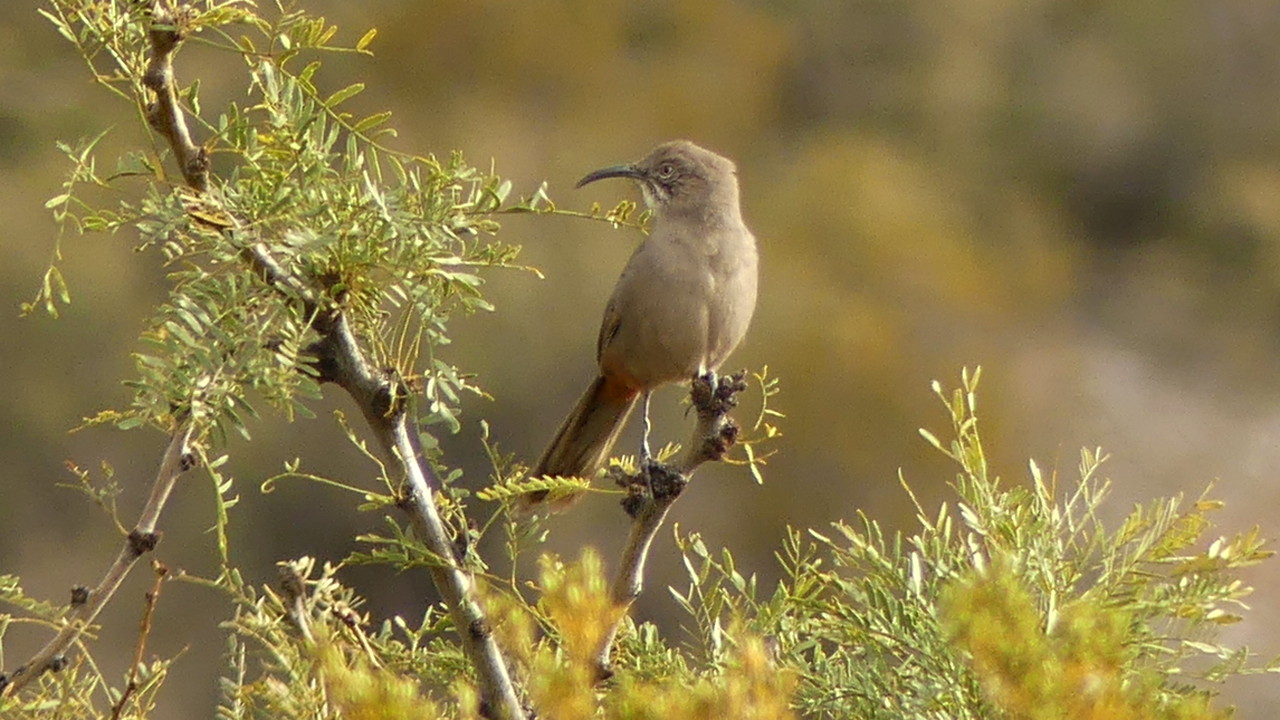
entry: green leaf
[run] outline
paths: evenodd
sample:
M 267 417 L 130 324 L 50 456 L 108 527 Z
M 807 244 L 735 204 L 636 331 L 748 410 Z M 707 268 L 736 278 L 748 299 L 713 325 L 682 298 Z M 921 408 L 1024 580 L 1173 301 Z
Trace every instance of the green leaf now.
M 333 108 L 360 93 L 365 89 L 364 83 L 354 83 L 334 93 L 323 102 L 326 107 Z
M 318 59 L 307 64 L 298 75 L 298 79 L 303 83 L 309 87 L 311 87 L 311 80 L 317 70 L 321 67 L 321 63 Z
M 55 290 L 57 298 L 65 305 L 71 304 L 71 300 L 68 288 L 62 275 L 59 269 L 55 266 L 49 268 L 48 272 Z
M 362 119 L 353 126 L 352 132 L 357 133 L 363 133 L 386 122 L 392 115 L 392 111 L 385 111 Z

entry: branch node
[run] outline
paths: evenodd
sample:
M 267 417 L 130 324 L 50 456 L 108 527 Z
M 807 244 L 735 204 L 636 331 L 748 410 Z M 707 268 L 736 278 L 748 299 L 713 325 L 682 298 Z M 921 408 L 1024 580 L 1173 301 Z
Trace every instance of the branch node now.
M 643 473 L 652 496 L 655 502 L 666 505 L 675 501 L 688 484 L 688 479 L 681 473 L 669 465 L 655 462 L 646 463 Z
M 197 149 L 195 153 L 189 156 L 187 160 L 184 175 L 188 177 L 199 177 L 204 178 L 202 186 L 208 187 L 208 177 L 211 167 L 211 163 L 208 149 L 202 146 Z
M 81 606 L 88 602 L 91 590 L 87 587 L 82 585 L 77 585 L 72 588 L 71 592 L 70 607 L 75 608 Z
M 449 528 L 453 531 L 452 546 L 455 560 L 459 566 L 463 566 L 468 556 L 472 551 L 474 544 L 480 533 L 478 526 L 473 519 L 467 517 L 467 526 L 463 528 Z
M 388 382 L 382 382 L 371 399 L 371 409 L 377 416 L 385 418 L 392 418 L 397 411 L 397 407 L 404 407 L 401 403 L 396 402 L 398 395 L 395 384 Z
M 481 641 L 487 638 L 491 633 L 491 629 L 484 618 L 480 617 L 472 621 L 468 628 L 468 632 L 472 640 Z
M 308 344 L 302 351 L 305 356 L 309 357 L 316 372 L 316 380 L 320 383 L 337 383 L 339 378 L 339 366 L 332 350 L 331 344 L 328 340 L 329 335 L 324 335 L 321 339 Z
M 724 423 L 716 433 L 705 438 L 701 454 L 707 461 L 718 461 L 722 459 L 737 441 L 741 429 L 732 418 L 725 418 Z
M 624 511 L 634 520 L 639 518 L 651 506 L 666 507 L 673 503 L 688 485 L 688 478 L 673 466 L 648 459 L 643 466 L 639 473 L 627 475 L 619 474 L 614 481 L 628 493 L 621 502 Z
M 159 94 L 171 80 L 172 68 L 166 64 L 153 62 L 144 73 L 142 80 L 144 86 Z M 148 108 L 148 119 L 154 126 L 158 115 L 158 107 L 156 103 L 149 103 Z
M 166 11 L 160 11 L 158 7 L 153 12 L 153 25 L 151 26 L 150 37 L 157 57 L 167 59 L 176 49 L 184 37 L 184 33 L 174 24 L 175 20 L 174 16 Z
M 128 537 L 128 542 L 130 550 L 137 558 L 155 549 L 159 541 L 160 537 L 159 533 L 153 532 L 142 532 L 138 530 L 133 530 Z
M 398 492 L 395 501 L 395 506 L 399 509 L 407 513 L 415 512 L 418 505 L 418 500 L 415 495 L 411 490 L 406 489 Z
M 634 520 L 638 518 L 647 501 L 646 497 L 643 490 L 638 483 L 628 488 L 628 493 L 622 500 L 620 504 L 628 516 Z
M 150 12 L 152 21 L 149 31 L 149 35 L 154 53 L 167 59 L 186 37 L 189 23 L 195 18 L 197 11 L 189 6 L 176 6 L 164 0 L 154 0 L 151 4 Z
M 281 563 L 277 569 L 279 585 L 283 598 L 287 604 L 304 597 L 306 593 L 303 579 L 295 567 L 287 563 Z

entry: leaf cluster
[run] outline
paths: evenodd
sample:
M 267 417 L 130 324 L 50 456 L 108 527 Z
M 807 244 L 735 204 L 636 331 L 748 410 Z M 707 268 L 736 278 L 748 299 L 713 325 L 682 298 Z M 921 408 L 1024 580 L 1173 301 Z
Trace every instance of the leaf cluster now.
M 858 524 L 836 523 L 831 532 L 791 530 L 778 557 L 786 577 L 770 595 L 761 594 L 754 576 L 744 577 L 729 552 L 711 553 L 696 534 L 681 539 L 691 584 L 675 596 L 693 620 L 694 646 L 711 662 L 733 644 L 726 628 L 731 617 L 776 644 L 779 662 L 802 673 L 794 702 L 804 716 L 882 718 L 1219 717 L 1208 710 L 1212 684 L 1240 674 L 1277 670 L 1277 663 L 1260 664 L 1247 648 L 1226 647 L 1215 640 L 1220 627 L 1237 621 L 1250 590 L 1234 572 L 1269 557 L 1257 530 L 1207 541 L 1208 513 L 1221 505 L 1203 498 L 1190 504 L 1177 497 L 1137 507 L 1113 530 L 1099 518 L 1109 485 L 1097 475 L 1102 452 L 1083 450 L 1079 479 L 1059 486 L 1056 478 L 1046 479 L 1033 461 L 1028 484 L 1004 484 L 989 470 L 976 419 L 978 373 L 965 374 L 962 388 L 948 395 L 934 384 L 950 415 L 954 438 L 946 443 L 924 430 L 925 437 L 960 466 L 952 485 L 958 499 L 930 512 L 917 504 L 919 529 L 911 534 L 885 532 L 877 521 L 860 514 Z
M 488 237 L 499 227 L 492 217 L 509 195 L 511 184 L 468 165 L 458 153 L 443 159 L 397 152 L 382 143 L 394 134 L 387 112 L 357 119 L 342 106 L 364 88 L 359 84 L 326 93 L 319 87 L 320 53 L 366 51 L 372 32 L 351 47 L 332 45 L 337 30 L 320 19 L 288 8 L 270 20 L 245 2 L 208 2 L 178 15 L 183 36 L 239 58 L 246 67 L 246 102 L 230 102 L 214 117 L 202 116 L 198 80 L 179 92 L 185 109 L 208 137 L 204 147 L 218 169 L 207 192 L 196 194 L 164 171 L 170 152 L 159 136 L 152 136 L 152 149 L 121 157 L 113 174 L 102 174 L 93 152 L 99 138 L 64 149 L 75 165 L 68 182 L 50 204 L 63 226 L 80 232 L 129 230 L 137 235 L 137 250 L 159 250 L 168 270 L 170 295 L 142 332 L 131 406 L 102 413 L 90 421 L 169 428 L 177 418 L 191 418 L 224 437 L 228 430 L 245 436 L 259 401 L 288 415 L 308 414 L 305 403 L 320 393 L 305 351 L 315 314 L 341 308 L 378 366 L 391 369 L 423 391 L 427 420 L 456 427 L 459 393 L 478 391 L 465 374 L 434 356 L 434 348 L 447 343 L 446 323 L 452 312 L 490 309 L 480 294 L 482 268 L 512 267 L 517 250 Z M 146 4 L 54 2 L 43 12 L 81 52 L 97 81 L 130 102 L 145 119 L 150 98 L 140 80 L 149 69 Z M 323 301 L 318 308 L 251 273 L 245 255 L 256 243 L 266 246 L 282 269 Z M 52 310 L 71 297 L 56 265 L 57 253 L 35 302 Z M 124 197 L 114 206 L 96 207 L 77 195 L 86 186 L 109 188 Z

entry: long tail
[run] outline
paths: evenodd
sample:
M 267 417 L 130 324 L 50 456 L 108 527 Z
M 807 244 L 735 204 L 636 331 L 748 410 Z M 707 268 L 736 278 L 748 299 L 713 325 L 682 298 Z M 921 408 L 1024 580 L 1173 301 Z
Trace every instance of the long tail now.
M 615 443 L 638 398 L 638 392 L 633 386 L 602 375 L 595 379 L 560 426 L 556 434 L 530 473 L 530 477 L 556 476 L 590 477 L 606 462 Z M 521 498 L 520 507 L 526 511 L 547 500 L 548 490 L 531 492 Z M 576 499 L 577 495 L 564 498 L 552 498 L 552 505 L 557 508 L 566 506 Z

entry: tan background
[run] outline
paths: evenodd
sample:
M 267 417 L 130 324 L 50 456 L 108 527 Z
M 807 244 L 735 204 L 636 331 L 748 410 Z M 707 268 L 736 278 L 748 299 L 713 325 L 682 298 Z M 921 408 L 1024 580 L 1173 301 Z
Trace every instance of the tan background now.
M 570 189 L 584 171 L 638 157 L 662 139 L 689 137 L 738 160 L 746 216 L 762 242 L 761 299 L 754 328 L 729 367 L 768 365 L 783 381 L 786 438 L 762 488 L 731 468 L 704 471 L 674 513 L 680 526 L 737 549 L 742 568 L 775 577 L 773 554 L 786 525 L 818 527 L 861 509 L 892 527 L 911 529 L 910 507 L 894 476 L 901 467 L 928 508 L 947 498 L 952 469 L 917 436 L 916 427 L 947 429 L 928 382 L 955 383 L 962 365 L 983 365 L 982 418 L 993 461 L 1009 482 L 1024 482 L 1028 456 L 1071 479 L 1083 444 L 1109 450 L 1114 516 L 1155 495 L 1197 494 L 1213 479 L 1229 507 L 1216 518 L 1224 535 L 1261 523 L 1274 538 L 1280 495 L 1280 144 L 1280 6 L 1264 1 L 1090 3 L 1012 0 L 914 0 L 906 3 L 614 1 L 325 2 L 310 5 L 340 25 L 349 42 L 377 26 L 376 58 L 328 57 L 329 90 L 361 78 L 371 87 L 352 108 L 394 111 L 400 148 L 421 152 L 461 149 L 474 164 L 496 166 L 526 194 L 545 179 L 556 202 L 575 209 L 635 196 L 621 184 Z M 0 22 L 0 310 L 0 573 L 19 573 L 33 594 L 62 599 L 72 584 L 93 582 L 117 550 L 113 530 L 84 498 L 54 484 L 70 480 L 62 461 L 116 467 L 126 520 L 141 503 L 163 443 L 158 433 L 99 430 L 67 435 L 83 415 L 126 403 L 135 335 L 165 286 L 157 257 L 132 253 L 130 236 L 67 237 L 65 270 L 75 301 L 61 320 L 17 318 L 16 305 L 33 294 L 57 229 L 43 207 L 68 167 L 52 145 L 116 126 L 106 147 L 130 147 L 141 140 L 132 111 L 90 84 L 79 60 L 27 3 L 3 3 Z M 599 310 L 636 236 L 582 220 L 513 218 L 502 233 L 548 276 L 497 272 L 488 288 L 497 313 L 461 319 L 441 357 L 475 373 L 495 401 L 466 400 L 463 435 L 442 442 L 471 485 L 485 482 L 476 434 L 483 417 L 504 449 L 532 459 L 588 379 Z M 326 416 L 338 401 L 318 406 L 323 419 L 289 426 L 271 417 L 255 427 L 255 443 L 234 443 L 230 467 L 243 500 L 233 516 L 237 558 L 266 583 L 272 561 L 305 553 L 338 560 L 381 519 L 354 512 L 355 498 L 295 481 L 264 497 L 256 485 L 299 454 L 313 471 L 365 484 L 371 477 Z M 171 583 L 161 603 L 152 648 L 167 655 L 189 647 L 164 698 L 164 717 L 208 716 L 215 698 L 224 603 L 204 590 Z M 211 483 L 192 474 L 165 515 L 161 560 L 197 573 L 213 572 Z M 239 61 L 191 44 L 179 57 L 180 78 L 202 77 L 206 113 L 243 96 Z M 616 507 L 597 499 L 566 515 L 554 548 L 570 554 L 583 542 L 614 552 L 624 531 Z M 109 611 L 98 655 L 118 678 L 128 660 L 146 577 L 139 572 Z M 1280 576 L 1275 563 L 1248 575 L 1259 591 L 1251 618 L 1228 637 L 1276 655 Z M 359 570 L 345 576 L 376 598 L 375 612 L 418 616 L 427 580 Z M 663 534 L 640 615 L 672 625 L 675 609 L 662 587 L 682 580 L 669 535 Z M 1280 697 L 1275 679 L 1258 678 L 1225 688 L 1244 718 L 1263 718 Z M 658 436 L 682 439 L 687 429 L 674 389 L 656 400 Z M 45 636 L 12 629 L 6 668 Z

